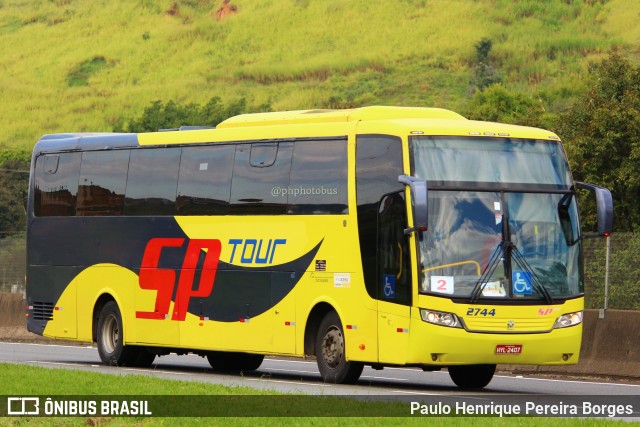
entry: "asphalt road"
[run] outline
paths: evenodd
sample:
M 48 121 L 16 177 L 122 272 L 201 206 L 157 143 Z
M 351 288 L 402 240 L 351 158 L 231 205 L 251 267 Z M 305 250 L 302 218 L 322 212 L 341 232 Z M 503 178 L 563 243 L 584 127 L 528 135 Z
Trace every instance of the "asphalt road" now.
M 103 366 L 101 363 L 95 347 L 0 342 L 0 362 L 24 364 L 52 368 L 72 369 L 115 374 L 138 374 L 164 378 L 220 384 L 228 386 L 245 386 L 288 393 L 319 395 L 424 396 L 456 396 L 465 395 L 490 397 L 497 394 L 525 395 L 616 395 L 640 396 L 640 383 L 623 383 L 573 380 L 501 375 L 497 375 L 483 391 L 463 392 L 454 385 L 447 372 L 424 372 L 418 369 L 385 368 L 379 372 L 366 367 L 357 385 L 339 385 L 322 383 L 315 361 L 287 359 L 266 358 L 259 370 L 238 375 L 226 375 L 212 372 L 206 359 L 195 355 L 179 356 L 173 355 L 157 357 L 153 366 L 147 369 Z

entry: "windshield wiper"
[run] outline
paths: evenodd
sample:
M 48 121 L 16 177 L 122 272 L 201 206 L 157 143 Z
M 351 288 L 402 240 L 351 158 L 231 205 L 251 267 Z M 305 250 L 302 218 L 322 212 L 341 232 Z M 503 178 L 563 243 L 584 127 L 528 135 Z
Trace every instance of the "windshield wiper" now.
M 540 294 L 544 297 L 548 304 L 553 304 L 553 298 L 536 273 L 516 246 L 516 245 L 509 241 L 507 250 L 511 252 L 511 257 L 512 263 L 514 263 L 522 270 L 531 273 L 532 281 L 532 285 L 534 289 L 537 289 Z
M 553 298 L 544 285 L 536 273 L 513 242 L 506 242 L 502 241 L 496 248 L 490 259 L 489 263 L 474 286 L 470 296 L 470 303 L 477 303 L 485 287 L 495 271 L 500 262 L 503 260 L 505 255 L 521 270 L 531 273 L 533 288 L 539 292 L 549 304 L 553 304 Z
M 504 241 L 501 241 L 499 245 L 497 246 L 488 263 L 482 274 L 476 283 L 471 293 L 471 299 L 470 303 L 476 303 L 488 282 L 486 281 L 492 276 L 500 262 L 503 260 L 503 256 L 505 252 L 504 247 Z

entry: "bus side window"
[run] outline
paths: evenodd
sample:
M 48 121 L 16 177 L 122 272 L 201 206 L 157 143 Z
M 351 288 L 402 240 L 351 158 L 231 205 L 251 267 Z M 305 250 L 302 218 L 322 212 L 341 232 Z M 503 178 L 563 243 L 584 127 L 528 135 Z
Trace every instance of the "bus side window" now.
M 82 153 L 82 161 L 80 169 L 76 215 L 81 216 L 109 216 L 122 215 L 129 160 L 130 150 L 114 150 L 112 151 L 88 151 Z
M 161 149 L 136 149 L 131 151 L 124 206 L 124 215 L 174 215 L 176 211 L 175 201 L 181 152 L 181 148 L 165 148 Z
M 78 187 L 78 176 L 80 168 L 80 161 L 81 155 L 77 153 L 63 153 L 40 156 L 36 161 L 35 175 L 34 212 L 36 216 L 74 216 L 75 212 Z
M 287 214 L 348 214 L 347 185 L 347 139 L 342 140 L 304 140 L 295 142 L 294 147 L 289 188 Z
M 288 195 L 289 179 L 293 146 L 292 142 L 236 144 L 235 157 L 231 190 L 231 214 L 250 215 L 271 215 L 286 214 Z
M 229 203 L 231 187 L 231 181 L 235 152 L 235 145 L 212 145 L 208 146 L 183 147 L 178 183 L 177 209 L 178 215 L 225 215 L 229 213 Z

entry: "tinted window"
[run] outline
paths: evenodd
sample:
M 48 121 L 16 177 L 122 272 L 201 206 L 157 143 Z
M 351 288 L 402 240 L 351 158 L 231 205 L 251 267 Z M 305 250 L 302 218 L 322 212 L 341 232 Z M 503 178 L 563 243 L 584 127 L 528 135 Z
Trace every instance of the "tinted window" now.
M 556 141 L 544 141 L 513 138 L 451 137 L 412 137 L 411 143 L 415 176 L 430 181 L 477 183 L 531 183 L 555 186 L 557 188 L 570 188 L 571 179 L 568 164 L 564 156 L 560 143 Z
M 35 180 L 34 211 L 36 216 L 73 216 L 75 213 L 81 155 L 77 153 L 65 153 L 41 156 L 37 158 L 35 169 Z
M 411 271 L 408 239 L 403 232 L 407 225 L 406 216 L 406 205 L 403 191 L 384 196 L 378 208 L 378 249 L 377 253 L 378 277 L 378 294 L 380 299 L 401 304 L 411 304 Z
M 288 187 L 280 190 L 288 195 L 288 213 L 299 214 L 334 214 L 347 213 L 347 140 L 323 140 L 321 141 L 296 141 L 294 147 L 290 182 Z
M 357 161 L 357 173 L 356 171 L 358 205 L 380 202 L 383 195 L 404 190 L 404 186 L 398 182 L 398 176 L 403 173 L 402 164 L 402 147 L 400 138 L 386 136 L 358 136 L 356 151 Z
M 285 214 L 287 205 L 287 194 L 282 194 L 280 189 L 288 188 L 293 145 L 290 141 L 280 143 L 266 143 L 238 144 L 236 148 L 231 191 L 231 214 L 255 214 L 262 215 Z
M 118 150 L 116 151 L 105 151 L 83 152 L 82 157 L 77 202 L 77 216 L 90 216 L 101 215 L 106 216 L 122 214 L 129 159 L 129 150 Z
M 181 150 L 180 148 L 166 148 L 162 149 L 139 149 L 131 151 L 125 201 L 125 215 L 172 215 L 176 213 L 176 192 Z
M 380 135 L 358 136 L 356 144 L 356 176 L 357 208 L 360 248 L 366 289 L 372 298 L 382 298 L 384 275 L 390 273 L 395 275 L 399 273 L 398 268 L 402 263 L 391 264 L 384 261 L 385 254 L 392 256 L 397 256 L 394 252 L 396 248 L 390 248 L 391 241 L 396 238 L 395 229 L 398 225 L 398 210 L 401 203 L 394 197 L 384 197 L 396 193 L 400 197 L 405 188 L 398 181 L 398 176 L 402 174 L 402 146 L 400 138 Z M 390 211 L 386 205 L 391 203 L 394 207 Z M 379 245 L 383 253 L 377 256 Z M 408 251 L 404 250 L 403 255 L 408 257 Z M 383 205 L 383 198 L 387 199 Z
M 215 215 L 228 214 L 232 172 L 236 147 L 232 145 L 217 145 L 212 146 L 185 147 L 182 151 L 178 187 L 177 210 L 179 215 Z

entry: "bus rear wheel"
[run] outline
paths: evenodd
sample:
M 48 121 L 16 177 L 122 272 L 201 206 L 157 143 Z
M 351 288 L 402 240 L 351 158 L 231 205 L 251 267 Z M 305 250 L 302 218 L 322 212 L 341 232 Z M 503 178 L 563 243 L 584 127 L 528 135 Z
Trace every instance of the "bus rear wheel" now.
M 449 374 L 454 383 L 459 387 L 465 389 L 479 389 L 483 388 L 489 384 L 495 374 L 496 364 L 480 364 L 478 365 L 468 365 L 452 366 L 448 367 Z
M 341 384 L 354 384 L 360 376 L 365 365 L 360 362 L 346 362 L 344 333 L 340 319 L 336 312 L 332 311 L 325 316 L 320 324 L 316 340 L 315 347 L 317 363 L 322 379 L 326 382 Z
M 102 362 L 107 365 L 124 366 L 133 366 L 140 353 L 138 348 L 123 345 L 123 326 L 121 314 L 117 305 L 114 301 L 110 301 L 105 304 L 100 313 L 98 320 L 96 337 L 98 350 Z
M 258 370 L 264 359 L 264 355 L 243 353 L 225 352 L 208 352 L 207 358 L 213 370 L 220 372 L 232 372 L 249 371 Z

